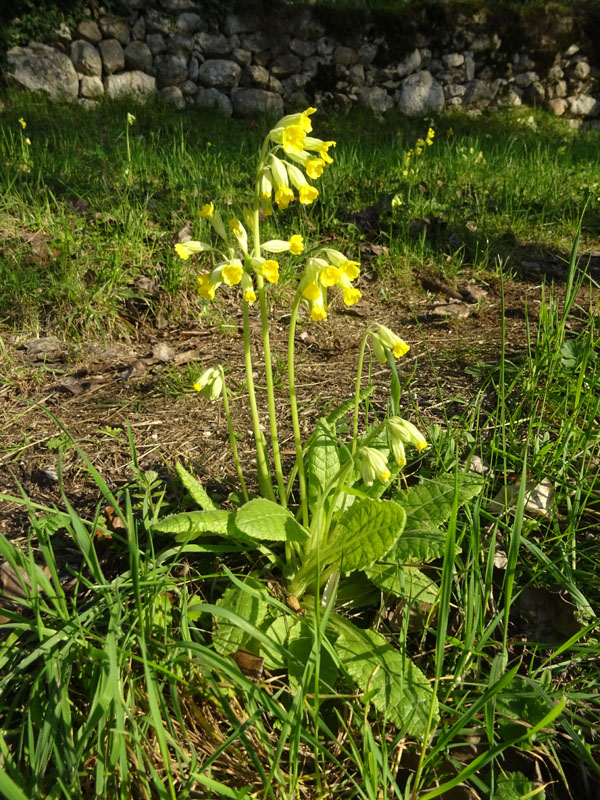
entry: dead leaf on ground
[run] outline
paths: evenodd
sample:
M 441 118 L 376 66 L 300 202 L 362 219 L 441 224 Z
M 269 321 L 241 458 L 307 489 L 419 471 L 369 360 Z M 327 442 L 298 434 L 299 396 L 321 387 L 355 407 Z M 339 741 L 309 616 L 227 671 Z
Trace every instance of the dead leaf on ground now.
M 552 591 L 546 588 L 527 586 L 518 596 L 515 600 L 514 606 L 521 616 L 525 618 L 531 627 L 531 637 L 536 641 L 555 642 L 569 638 L 582 629 L 575 616 L 576 606 L 557 591 Z
M 49 362 L 64 361 L 66 357 L 66 345 L 55 337 L 39 337 L 31 340 L 25 343 L 26 356 L 30 361 L 37 362 Z
M 454 301 L 456 302 L 445 303 L 441 303 L 432 307 L 431 312 L 433 315 L 450 319 L 459 319 L 468 317 L 471 313 L 472 310 L 470 306 L 462 302 Z
M 242 648 L 231 654 L 231 658 L 236 662 L 242 673 L 253 679 L 257 680 L 262 677 L 264 660 L 262 657 L 257 656 Z
M 183 243 L 191 240 L 193 235 L 193 221 L 187 221 L 184 225 L 176 234 L 174 238 L 174 243 Z

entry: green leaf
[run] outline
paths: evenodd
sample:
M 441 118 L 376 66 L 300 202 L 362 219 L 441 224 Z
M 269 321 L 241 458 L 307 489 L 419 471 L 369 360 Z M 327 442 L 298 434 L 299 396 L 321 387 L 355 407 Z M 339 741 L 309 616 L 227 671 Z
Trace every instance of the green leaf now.
M 332 541 L 324 550 L 321 555 L 322 562 L 339 564 L 341 570 L 346 574 L 358 569 L 363 569 L 387 554 L 401 534 L 405 524 L 406 516 L 404 509 L 392 500 L 373 500 L 365 498 L 357 501 L 339 517 L 332 533 Z
M 184 512 L 168 516 L 159 520 L 152 525 L 152 529 L 164 533 L 176 534 L 176 541 L 192 540 L 205 533 L 227 535 L 231 530 L 236 511 L 217 510 L 213 511 L 202 511 Z
M 263 656 L 265 668 L 271 671 L 277 669 L 284 669 L 287 664 L 284 653 L 281 651 L 287 646 L 288 640 L 292 630 L 300 625 L 300 618 L 291 618 L 289 614 L 275 617 L 265 630 L 265 634 L 274 642 L 275 646 L 271 647 L 261 644 L 261 655 Z
M 325 488 L 340 469 L 340 462 L 337 443 L 335 435 L 335 426 L 327 423 L 324 419 L 319 419 L 308 449 L 305 461 L 306 473 L 308 480 L 308 500 L 312 512 L 321 504 Z
M 341 404 L 328 414 L 324 421 L 330 425 L 334 424 L 349 412 L 354 406 L 356 398 L 352 397 Z M 359 403 L 370 396 L 374 391 L 376 387 L 373 383 L 360 391 L 359 396 Z
M 529 798 L 537 800 L 545 800 L 546 795 L 544 789 L 537 784 L 527 779 L 523 773 L 519 772 L 510 772 L 498 777 L 496 788 L 494 795 L 495 800 L 520 800 L 523 798 Z
M 314 632 L 305 622 L 291 628 L 288 643 L 288 649 L 289 655 L 287 664 L 290 683 L 290 688 L 294 691 L 301 685 L 307 664 L 312 662 L 313 670 L 316 666 L 314 649 Z M 333 658 L 325 647 L 321 647 L 319 654 L 319 685 L 322 693 L 332 692 L 338 675 L 338 670 Z M 314 672 L 307 687 L 310 692 L 314 686 Z
M 252 592 L 236 586 L 231 587 L 225 591 L 222 597 L 217 601 L 216 605 L 232 612 L 237 615 L 242 623 L 246 621 L 257 628 L 264 620 L 268 610 L 268 604 L 266 600 L 266 590 L 263 584 L 251 577 L 247 577 L 246 584 L 251 588 L 263 594 L 265 599 L 256 595 L 256 591 Z M 251 634 L 240 625 L 225 618 L 220 618 L 214 621 L 213 643 L 216 651 L 222 655 L 227 655 L 237 651 L 241 647 L 247 645 L 253 638 Z
M 258 498 L 250 501 L 235 512 L 235 524 L 240 531 L 254 540 L 265 541 L 290 541 L 303 542 L 308 536 L 308 532 L 294 517 L 289 511 L 273 501 L 262 498 Z
M 333 626 L 339 633 L 336 643 L 336 650 L 344 667 L 361 690 L 365 693 L 364 702 L 370 702 L 393 723 L 400 729 L 412 736 L 422 739 L 427 728 L 430 711 L 432 715 L 432 727 L 436 726 L 439 720 L 438 703 L 427 678 L 410 660 L 388 643 L 384 637 L 370 630 L 362 630 L 337 617 L 332 619 Z
M 401 563 L 420 561 L 428 561 L 442 556 L 444 551 L 445 533 L 437 527 L 449 519 L 456 489 L 458 492 L 458 503 L 459 507 L 479 493 L 483 485 L 483 477 L 472 473 L 460 473 L 456 475 L 444 475 L 434 479 L 395 493 L 394 500 L 403 506 L 407 514 L 407 519 L 404 531 L 394 551 L 395 558 Z
M 207 511 L 217 510 L 218 508 L 208 495 L 200 482 L 195 478 L 178 462 L 175 467 L 177 473 L 182 483 L 196 504 L 201 508 Z
M 365 570 L 367 577 L 381 590 L 409 600 L 423 602 L 432 605 L 436 603 L 439 590 L 437 584 L 415 567 L 389 563 L 377 563 Z

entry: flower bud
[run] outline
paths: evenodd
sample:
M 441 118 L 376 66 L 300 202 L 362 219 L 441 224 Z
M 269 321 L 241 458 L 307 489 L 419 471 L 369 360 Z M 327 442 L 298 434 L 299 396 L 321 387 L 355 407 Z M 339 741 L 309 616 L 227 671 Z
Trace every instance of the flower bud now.
M 207 397 L 212 400 L 217 399 L 222 394 L 223 384 L 222 373 L 220 367 L 208 367 L 202 374 L 198 380 L 193 386 L 194 389 L 202 394 L 202 396 Z
M 382 482 L 388 481 L 391 476 L 386 459 L 380 451 L 371 447 L 362 447 L 359 452 L 361 459 L 361 468 L 363 481 L 367 486 L 371 486 L 376 479 Z

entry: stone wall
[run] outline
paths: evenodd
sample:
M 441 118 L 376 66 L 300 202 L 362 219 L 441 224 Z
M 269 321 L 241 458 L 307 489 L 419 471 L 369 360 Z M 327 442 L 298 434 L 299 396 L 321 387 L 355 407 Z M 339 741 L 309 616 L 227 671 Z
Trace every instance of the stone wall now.
M 215 13 L 215 4 L 192 0 L 129 0 L 131 12 L 127 19 L 110 16 L 100 8 L 89 8 L 89 15 L 72 30 L 62 26 L 51 44 L 35 43 L 7 51 L 8 80 L 26 88 L 45 91 L 54 98 L 92 106 L 102 98 L 132 94 L 142 100 L 154 94 L 181 110 L 188 105 L 217 108 L 225 115 L 248 116 L 261 113 L 278 115 L 314 104 L 343 110 L 359 103 L 381 114 L 396 106 L 406 116 L 436 114 L 444 108 L 486 109 L 522 105 L 538 106 L 572 119 L 572 124 L 600 125 L 599 70 L 592 57 L 598 50 L 588 33 L 592 24 L 583 14 L 532 13 L 529 18 L 491 10 L 469 11 L 429 4 L 407 15 L 350 14 L 275 3 L 247 4 L 238 13 Z

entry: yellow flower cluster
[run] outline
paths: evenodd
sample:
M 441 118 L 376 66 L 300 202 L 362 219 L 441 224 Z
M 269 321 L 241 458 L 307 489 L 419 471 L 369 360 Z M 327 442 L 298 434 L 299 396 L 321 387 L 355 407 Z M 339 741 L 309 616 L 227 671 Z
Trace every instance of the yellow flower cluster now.
M 318 256 L 308 259 L 305 271 L 300 286 L 303 299 L 309 304 L 311 319 L 315 321 L 324 320 L 327 316 L 327 289 L 337 285 L 342 291 L 344 303 L 350 307 L 362 297 L 361 291 L 351 284 L 360 275 L 359 263 L 350 260 L 342 253 L 331 248 L 326 248 L 319 252 L 322 257 Z
M 317 109 L 309 108 L 302 112 L 283 117 L 269 133 L 269 140 L 274 146 L 265 157 L 259 168 L 259 194 L 262 212 L 267 216 L 272 213 L 272 199 L 281 210 L 285 209 L 296 199 L 295 190 L 300 203 L 306 205 L 311 204 L 318 196 L 318 190 L 308 182 L 305 175 L 314 180 L 321 176 L 326 165 L 334 162 L 328 151 L 331 147 L 335 147 L 336 142 L 323 140 L 308 136 L 312 129 L 310 117 Z M 285 158 L 278 156 L 282 152 Z
M 406 465 L 405 444 L 409 444 L 415 447 L 419 452 L 429 446 L 425 438 L 415 425 L 410 422 L 399 417 L 390 417 L 385 424 L 389 446 L 397 466 L 401 468 Z M 391 475 L 387 459 L 383 452 L 373 447 L 364 446 L 360 449 L 359 454 L 361 461 L 361 467 L 362 479 L 367 486 L 371 486 L 375 480 L 385 482 L 390 479 Z
M 430 127 L 428 130 L 427 135 L 425 139 L 419 138 L 416 142 L 415 147 L 408 150 L 405 155 L 404 162 L 403 176 L 408 176 L 410 172 L 408 168 L 412 160 L 422 154 L 424 147 L 432 145 L 435 134 L 434 129 Z

